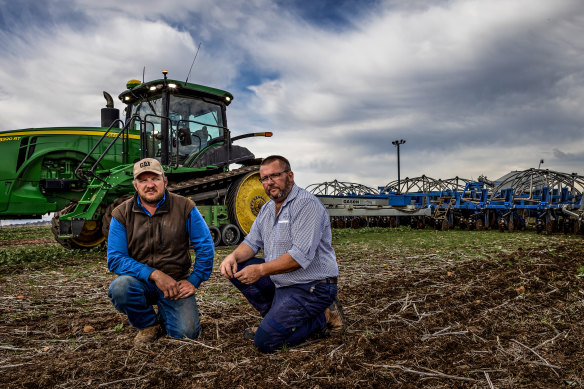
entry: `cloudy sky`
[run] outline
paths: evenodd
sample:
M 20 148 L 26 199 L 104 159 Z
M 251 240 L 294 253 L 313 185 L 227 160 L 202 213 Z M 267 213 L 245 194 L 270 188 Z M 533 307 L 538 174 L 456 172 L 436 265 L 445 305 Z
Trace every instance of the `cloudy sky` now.
M 170 78 L 185 80 L 198 45 L 202 44 L 189 81 L 229 90 L 236 96 L 228 111 L 229 126 L 235 135 L 252 131 L 274 131 L 274 138 L 253 138 L 240 142 L 259 156 L 282 154 L 289 157 L 300 186 L 336 179 L 379 187 L 397 178 L 397 158 L 393 140 L 406 139 L 401 149 L 401 177 L 476 178 L 482 174 L 494 180 L 511 170 L 535 168 L 543 157 L 543 168 L 584 175 L 584 3 L 580 0 L 279 0 L 191 0 L 139 1 L 99 0 L 0 0 L 0 130 L 54 126 L 99 126 L 99 113 L 104 104 L 102 90 L 117 96 L 130 78 L 141 79 L 144 66 L 146 79 L 159 78 L 161 69 L 168 69 Z

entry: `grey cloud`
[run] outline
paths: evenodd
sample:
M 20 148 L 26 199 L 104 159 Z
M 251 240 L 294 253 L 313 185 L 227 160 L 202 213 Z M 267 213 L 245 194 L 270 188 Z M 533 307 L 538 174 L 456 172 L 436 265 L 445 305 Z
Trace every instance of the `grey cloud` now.
M 581 64 L 584 9 L 579 1 L 533 2 L 524 0 L 481 2 L 455 1 L 372 1 L 367 12 L 348 12 L 342 5 L 319 25 L 315 11 L 297 1 L 294 6 L 266 0 L 243 3 L 235 1 L 142 1 L 138 7 L 134 2 L 76 0 L 57 3 L 70 11 L 47 10 L 49 23 L 39 23 L 36 31 L 18 31 L 0 26 L 0 48 L 6 56 L 0 60 L 0 96 L 20 102 L 17 110 L 0 104 L 4 125 L 29 126 L 32 119 L 31 107 L 37 102 L 37 126 L 91 117 L 87 124 L 95 124 L 103 88 L 117 94 L 127 79 L 141 77 L 142 66 L 147 65 L 147 78 L 157 77 L 162 67 L 168 67 L 174 79 L 186 76 L 197 44 L 203 42 L 191 80 L 233 91 L 236 98 L 230 108 L 229 125 L 238 131 L 273 130 L 277 133 L 268 143 L 256 142 L 249 147 L 259 156 L 275 152 L 294 155 L 293 163 L 300 179 L 360 181 L 369 185 L 382 185 L 395 178 L 395 150 L 390 141 L 405 137 L 403 176 L 429 175 L 440 178 L 484 175 L 497 177 L 514 168 L 531 167 L 541 158 L 569 170 L 582 167 L 577 155 L 582 146 L 584 75 Z M 22 87 L 22 80 L 38 85 L 41 91 L 32 99 L 32 88 Z M 75 24 L 68 15 L 78 14 L 84 23 Z M 55 93 L 64 100 L 58 104 L 50 98 Z
M 562 151 L 556 148 L 554 148 L 553 150 L 552 148 L 553 156 L 562 162 L 566 161 L 571 162 L 577 162 L 582 165 L 583 163 L 584 165 L 584 152 L 577 153 L 567 152 Z

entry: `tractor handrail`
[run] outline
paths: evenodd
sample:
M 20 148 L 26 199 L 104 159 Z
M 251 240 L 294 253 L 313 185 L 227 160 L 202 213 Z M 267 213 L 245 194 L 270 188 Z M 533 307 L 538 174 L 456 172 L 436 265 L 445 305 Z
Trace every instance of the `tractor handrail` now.
M 106 149 L 99 157 L 93 165 L 88 171 L 92 176 L 95 176 L 94 172 L 97 166 L 120 136 L 125 133 L 126 136 L 123 139 L 122 163 L 127 163 L 127 158 L 126 143 L 129 136 L 129 126 L 130 121 L 128 121 L 117 134 L 113 140 L 110 143 Z M 80 162 L 74 172 L 75 176 L 81 180 L 88 181 L 83 173 L 82 167 L 88 159 L 107 136 L 114 127 L 114 125 L 121 123 L 124 124 L 121 119 L 116 119 L 104 133 L 92 148 Z
M 95 170 L 97 166 L 113 146 L 118 139 L 119 139 L 122 134 L 126 134 L 126 137 L 122 139 L 123 144 L 121 149 L 124 150 L 125 143 L 128 137 L 129 133 L 128 125 L 126 123 L 122 129 L 114 138 L 106 148 L 104 151 L 96 161 L 89 171 L 90 173 L 94 174 Z M 122 163 L 126 163 L 128 161 L 123 161 L 126 153 L 122 151 Z M 102 137 L 102 140 L 105 136 L 105 133 Z M 122 121 L 119 118 L 118 120 Z

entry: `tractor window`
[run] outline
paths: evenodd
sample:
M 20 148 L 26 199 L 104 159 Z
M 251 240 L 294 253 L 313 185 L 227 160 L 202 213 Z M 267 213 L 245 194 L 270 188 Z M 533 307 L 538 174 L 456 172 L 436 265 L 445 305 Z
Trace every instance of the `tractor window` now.
M 147 149 L 145 155 L 152 157 L 160 157 L 161 143 L 161 135 L 160 137 L 161 125 L 162 105 L 160 97 L 154 99 L 142 101 L 138 104 L 132 107 L 132 122 L 129 128 L 136 129 L 140 129 L 140 123 L 142 122 L 146 132 L 146 145 Z M 139 116 L 140 119 L 136 118 L 135 115 Z
M 186 97 L 171 94 L 169 100 L 169 107 L 168 118 L 164 118 L 161 97 L 141 101 L 132 106 L 131 114 L 132 120 L 129 128 L 136 129 L 144 128 L 146 133 L 145 146 L 145 155 L 156 158 L 161 156 L 162 137 L 160 133 L 162 120 L 168 120 L 170 132 L 169 136 L 170 154 L 175 161 L 182 162 L 189 155 L 204 149 L 212 139 L 224 137 L 224 119 L 221 105 L 210 102 L 197 97 Z M 189 140 L 184 138 L 190 136 Z
M 188 155 L 201 150 L 205 148 L 210 141 L 215 138 L 223 138 L 224 132 L 224 123 L 222 111 L 220 105 L 194 98 L 170 95 L 170 111 L 169 115 L 172 123 L 172 135 L 173 139 L 172 146 L 172 154 L 176 155 L 178 149 L 179 162 L 184 160 Z M 182 128 L 183 132 L 186 128 L 190 134 L 190 140 L 176 142 L 177 135 Z

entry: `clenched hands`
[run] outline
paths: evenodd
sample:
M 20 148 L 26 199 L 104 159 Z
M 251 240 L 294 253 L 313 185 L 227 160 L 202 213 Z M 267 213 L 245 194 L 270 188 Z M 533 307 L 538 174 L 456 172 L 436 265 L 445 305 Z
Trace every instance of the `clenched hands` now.
M 185 280 L 176 281 L 171 277 L 159 270 L 155 270 L 149 277 L 164 294 L 164 298 L 168 298 L 172 300 L 176 300 L 188 297 L 192 295 L 196 292 L 196 288 L 189 281 Z

